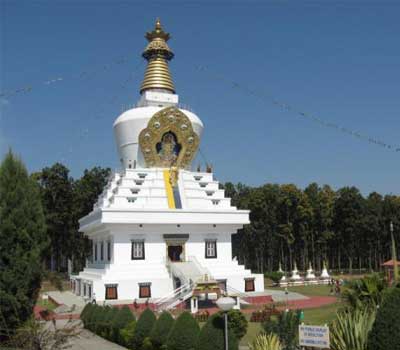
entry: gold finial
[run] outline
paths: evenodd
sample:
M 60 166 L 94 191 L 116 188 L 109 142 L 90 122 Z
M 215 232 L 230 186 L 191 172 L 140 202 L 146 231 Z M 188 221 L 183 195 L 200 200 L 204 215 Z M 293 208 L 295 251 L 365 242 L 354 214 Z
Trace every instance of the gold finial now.
M 161 25 L 161 21 L 157 17 L 154 30 L 150 32 L 147 32 L 145 36 L 149 43 L 143 53 L 142 56 L 149 62 L 146 70 L 145 75 L 140 91 L 141 92 L 151 89 L 160 89 L 169 91 L 175 94 L 175 88 L 169 71 L 168 62 L 175 56 L 167 44 L 167 42 L 170 38 L 170 34 L 164 31 Z

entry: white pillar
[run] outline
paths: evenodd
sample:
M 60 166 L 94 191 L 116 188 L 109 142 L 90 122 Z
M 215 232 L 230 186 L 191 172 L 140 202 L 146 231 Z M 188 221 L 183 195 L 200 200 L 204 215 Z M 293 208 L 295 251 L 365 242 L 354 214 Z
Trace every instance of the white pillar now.
M 191 306 L 191 313 L 194 314 L 198 312 L 198 298 L 196 297 L 192 297 L 190 302 Z

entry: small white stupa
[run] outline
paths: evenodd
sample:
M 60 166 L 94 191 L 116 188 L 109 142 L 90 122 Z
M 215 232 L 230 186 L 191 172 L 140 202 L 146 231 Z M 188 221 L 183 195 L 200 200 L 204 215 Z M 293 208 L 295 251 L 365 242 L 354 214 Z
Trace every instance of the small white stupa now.
M 309 268 L 307 271 L 305 279 L 306 279 L 307 283 L 317 283 L 317 280 L 312 268 L 311 262 L 310 261 Z
M 322 272 L 320 276 L 320 281 L 325 284 L 329 283 L 329 282 L 331 278 L 327 270 L 325 262 L 323 264 L 323 268 Z
M 292 272 L 292 274 L 290 278 L 291 282 L 295 282 L 293 283 L 298 284 L 300 282 L 302 282 L 302 279 L 298 272 L 297 267 L 297 265 L 295 261 L 294 263 L 294 268 Z
M 279 267 L 278 272 L 283 274 L 282 275 L 282 276 L 279 282 L 279 286 L 282 287 L 286 287 L 288 284 L 288 282 L 286 278 L 285 272 L 282 270 L 281 263 L 279 263 Z

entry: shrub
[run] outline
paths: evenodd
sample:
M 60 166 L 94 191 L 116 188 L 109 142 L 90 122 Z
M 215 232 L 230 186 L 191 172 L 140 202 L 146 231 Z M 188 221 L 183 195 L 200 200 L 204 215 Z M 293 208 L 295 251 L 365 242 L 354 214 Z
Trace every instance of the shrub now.
M 172 328 L 174 323 L 174 319 L 172 317 L 168 312 L 164 311 L 159 317 L 155 323 L 155 324 L 150 334 L 150 338 L 154 349 L 160 349 L 162 345 L 166 343 L 169 333 L 170 332 Z
M 112 324 L 115 314 L 118 313 L 118 309 L 114 308 L 115 307 L 106 306 L 103 311 L 103 315 L 100 320 L 100 324 L 98 326 L 98 333 L 96 333 L 104 338 L 112 340 Z
M 265 277 L 271 279 L 275 284 L 279 283 L 284 274 L 284 273 L 276 271 L 272 271 L 274 272 L 268 272 L 264 274 Z
M 250 317 L 250 322 L 265 322 L 269 320 L 270 320 L 271 313 L 264 309 L 262 310 L 257 310 L 253 312 L 252 313 Z
M 197 321 L 193 318 L 191 314 L 187 312 L 183 312 L 176 320 L 172 328 L 169 336 L 167 342 L 167 346 L 168 350 L 194 350 L 196 346 L 199 334 L 200 329 Z
M 92 331 L 92 332 L 96 332 L 97 325 L 99 321 L 102 316 L 102 307 L 98 305 L 95 305 L 92 312 L 89 320 L 88 321 L 88 329 Z
M 272 334 L 261 334 L 257 336 L 251 344 L 249 344 L 249 350 L 283 350 L 282 345 L 277 335 L 270 333 Z
M 201 330 L 196 350 L 224 350 L 225 348 L 224 318 L 218 314 L 214 314 L 216 315 L 211 316 L 207 322 Z M 228 338 L 229 350 L 238 350 L 238 341 L 232 329 L 228 329 Z
M 136 325 L 136 321 L 134 320 L 130 322 L 129 322 L 124 328 L 120 330 L 120 336 L 123 344 L 121 345 L 128 347 L 132 344 L 133 339 Z
M 102 336 L 100 337 L 105 337 L 107 333 L 107 329 L 106 325 L 108 316 L 111 311 L 111 307 L 109 306 L 104 306 L 99 308 L 102 310 L 99 316 L 96 320 L 95 330 L 97 335 Z
M 142 350 L 153 350 L 152 342 L 151 341 L 149 337 L 146 337 L 143 342 L 141 349 Z
M 104 335 L 105 338 L 111 341 L 113 341 L 114 330 L 113 329 L 113 323 L 114 319 L 118 316 L 115 315 L 119 314 L 119 309 L 115 307 L 111 307 L 110 310 L 107 315 L 107 318 L 105 326 Z
M 123 344 L 123 340 L 120 334 L 120 330 L 127 326 L 131 321 L 135 320 L 135 316 L 133 314 L 130 310 L 128 306 L 124 306 L 113 316 L 112 323 L 112 340 L 117 343 L 122 345 Z
M 371 308 L 367 308 L 362 310 L 356 309 L 355 310 L 351 309 L 342 311 L 338 313 L 330 328 L 330 341 L 332 350 L 345 350 L 349 349 L 354 350 L 366 350 L 368 335 L 371 329 L 375 319 L 375 309 Z
M 357 280 L 351 281 L 345 290 L 342 294 L 343 298 L 352 309 L 367 307 L 375 307 L 382 303 L 382 299 L 383 293 L 387 287 L 385 280 L 377 274 L 374 274 Z
M 230 310 L 228 313 L 228 327 L 233 331 L 235 335 L 238 340 L 242 339 L 245 334 L 247 333 L 248 323 L 248 322 L 245 316 L 238 310 Z M 219 317 L 223 318 L 223 313 L 221 312 L 217 314 L 219 315 Z
M 378 309 L 375 322 L 369 335 L 368 344 L 368 350 L 377 350 L 400 349 L 400 288 L 390 288 L 384 295 L 383 303 L 379 309 Z
M 276 319 L 271 319 L 267 321 L 262 325 L 264 329 L 267 334 L 272 333 L 276 334 L 279 338 L 284 347 L 285 350 L 292 350 L 296 349 L 297 340 L 298 336 L 298 327 L 300 323 L 300 311 L 288 311 L 279 314 Z
M 156 318 L 154 314 L 151 310 L 147 308 L 143 312 L 140 316 L 136 325 L 136 326 L 132 342 L 131 344 L 133 349 L 137 350 L 141 349 L 145 338 L 149 336 L 152 329 L 156 321 Z
M 93 304 L 91 303 L 87 303 L 89 304 L 86 304 L 80 315 L 80 318 L 83 323 L 84 327 L 86 327 L 87 323 L 87 321 L 90 317 L 90 313 L 91 313 L 93 309 Z

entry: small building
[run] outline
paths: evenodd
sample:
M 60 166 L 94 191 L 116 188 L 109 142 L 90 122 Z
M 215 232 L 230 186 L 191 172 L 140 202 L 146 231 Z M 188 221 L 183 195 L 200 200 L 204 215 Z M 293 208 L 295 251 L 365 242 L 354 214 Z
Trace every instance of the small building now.
M 397 265 L 400 271 L 400 261 L 395 260 L 391 259 L 392 260 L 387 261 L 380 266 L 383 266 L 384 268 L 385 274 L 389 284 L 392 284 L 394 280 L 394 269 L 395 265 Z

